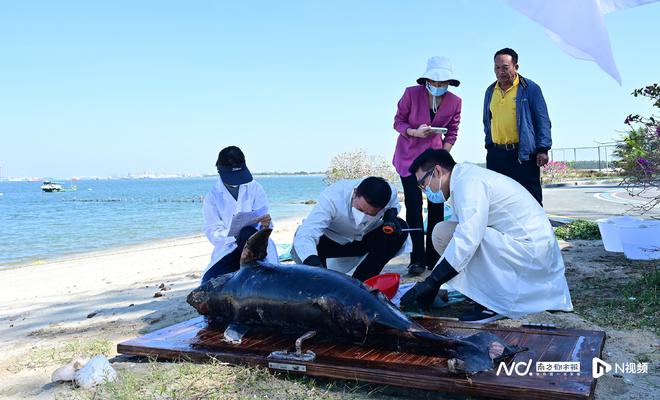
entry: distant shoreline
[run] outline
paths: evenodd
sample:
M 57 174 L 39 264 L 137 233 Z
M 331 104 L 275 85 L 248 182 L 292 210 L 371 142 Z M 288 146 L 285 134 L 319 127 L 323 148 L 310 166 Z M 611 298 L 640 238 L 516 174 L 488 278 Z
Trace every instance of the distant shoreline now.
M 147 180 L 170 179 L 200 179 L 217 177 L 217 174 L 130 174 L 125 176 L 108 176 L 102 177 L 98 176 L 65 178 L 37 177 L 18 177 L 0 178 L 0 183 L 11 182 L 27 182 L 40 183 L 44 181 L 61 182 L 93 181 L 102 180 Z M 253 172 L 252 176 L 325 176 L 326 172 L 308 172 L 301 171 L 297 172 Z
M 290 172 L 292 173 L 284 172 L 258 172 L 252 173 L 252 175 L 263 176 L 261 175 L 282 176 L 325 176 L 327 172 L 306 172 L 300 171 L 302 172 Z M 209 175 L 212 176 L 216 176 L 214 175 Z

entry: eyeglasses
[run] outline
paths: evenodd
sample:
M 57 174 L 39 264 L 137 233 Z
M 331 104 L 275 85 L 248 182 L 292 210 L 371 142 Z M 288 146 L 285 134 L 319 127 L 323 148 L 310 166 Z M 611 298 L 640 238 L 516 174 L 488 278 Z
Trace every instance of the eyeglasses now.
M 422 178 L 417 181 L 418 187 L 422 190 L 426 189 L 424 184 L 427 178 L 432 175 L 435 169 L 435 167 L 433 167 L 424 174 Z

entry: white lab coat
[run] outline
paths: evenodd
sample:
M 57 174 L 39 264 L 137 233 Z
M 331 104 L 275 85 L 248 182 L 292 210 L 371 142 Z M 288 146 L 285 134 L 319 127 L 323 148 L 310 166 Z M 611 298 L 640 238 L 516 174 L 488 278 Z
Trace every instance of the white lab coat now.
M 396 188 L 390 184 L 392 194 L 389 202 L 373 219 L 356 226 L 352 211 L 352 196 L 354 190 L 363 180 L 342 180 L 328 187 L 321 193 L 318 202 L 296 231 L 291 252 L 294 259 L 299 264 L 311 255 L 317 255 L 317 248 L 320 238 L 324 235 L 338 244 L 347 244 L 354 241 L 360 241 L 368 233 L 380 227 L 383 223 L 382 217 L 386 210 L 392 208 L 401 209 L 398 198 Z M 410 252 L 412 247 L 411 241 L 408 237 L 399 253 L 403 251 Z M 359 262 L 360 258 L 349 257 L 353 260 Z M 347 270 L 343 266 L 338 269 Z
M 471 164 L 462 163 L 456 165 L 451 173 L 450 194 L 458 224 L 453 236 L 442 256 L 460 273 L 446 284 L 480 304 L 502 315 L 512 318 L 519 318 L 527 314 L 547 310 L 558 310 L 569 311 L 573 309 L 565 275 L 565 268 L 559 247 L 550 223 L 543 209 L 526 189 L 509 177 Z
M 203 232 L 214 247 L 210 262 L 204 272 L 225 256 L 235 250 L 237 246 L 235 237 L 227 237 L 233 216 L 239 212 L 247 212 L 269 206 L 263 187 L 254 180 L 246 184 L 240 185 L 237 201 L 233 197 L 219 178 L 205 198 L 203 205 L 203 213 L 204 221 Z M 273 241 L 269 239 L 266 261 L 278 265 L 277 249 Z M 259 224 L 254 224 L 255 228 L 259 228 Z

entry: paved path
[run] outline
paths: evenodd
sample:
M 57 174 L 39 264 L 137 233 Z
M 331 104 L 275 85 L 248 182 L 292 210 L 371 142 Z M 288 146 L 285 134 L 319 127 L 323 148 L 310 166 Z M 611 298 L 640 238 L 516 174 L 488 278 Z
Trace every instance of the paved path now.
M 603 184 L 601 185 L 578 185 L 549 188 L 543 188 L 544 209 L 552 219 L 581 219 L 594 220 L 600 218 L 623 215 L 640 215 L 639 210 L 634 210 L 633 206 L 644 203 L 637 197 L 632 197 L 622 188 L 614 184 Z M 642 218 L 647 219 L 653 217 L 660 218 L 660 208 L 656 207 L 653 211 L 642 215 Z

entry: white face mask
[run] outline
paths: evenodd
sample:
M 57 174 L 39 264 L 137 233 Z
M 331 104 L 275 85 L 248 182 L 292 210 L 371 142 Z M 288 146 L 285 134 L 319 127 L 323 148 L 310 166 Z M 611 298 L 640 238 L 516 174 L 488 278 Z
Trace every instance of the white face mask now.
M 371 221 L 374 217 L 368 215 L 359 210 L 354 207 L 352 207 L 352 214 L 355 221 L 357 227 L 363 223 L 367 223 Z

